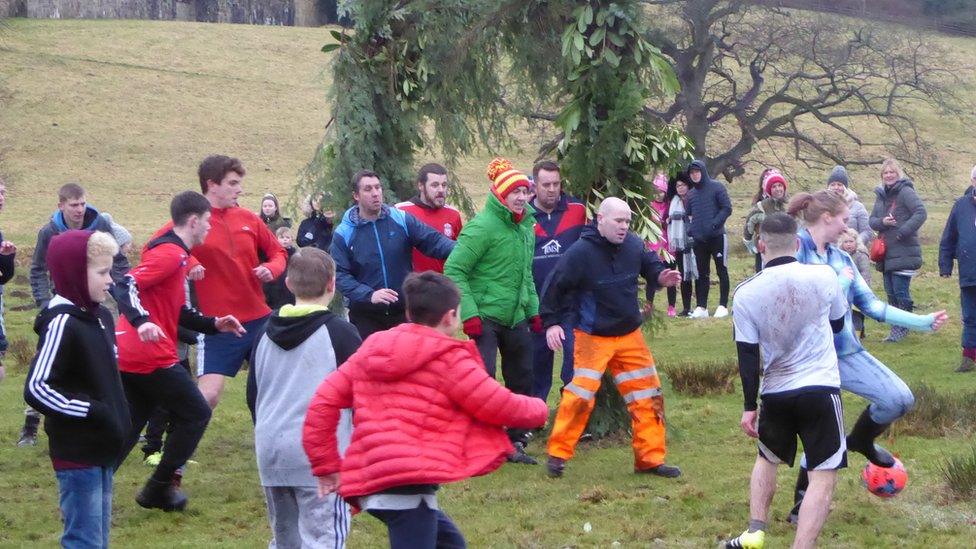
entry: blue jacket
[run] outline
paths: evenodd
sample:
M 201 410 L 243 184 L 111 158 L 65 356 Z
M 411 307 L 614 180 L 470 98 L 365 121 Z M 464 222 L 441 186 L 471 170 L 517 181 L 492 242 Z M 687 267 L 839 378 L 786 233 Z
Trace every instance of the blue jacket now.
M 955 201 L 945 226 L 940 244 L 939 261 L 939 268 L 941 276 L 948 276 L 952 274 L 954 258 L 959 263 L 959 281 L 960 287 L 976 286 L 976 194 L 973 187 L 969 187 L 963 196 Z
M 537 292 L 540 296 L 544 292 L 546 280 L 560 259 L 572 244 L 578 240 L 586 223 L 586 207 L 582 202 L 563 193 L 553 212 L 548 214 L 538 209 L 534 198 L 531 204 L 535 210 L 535 248 L 533 260 L 533 276 Z
M 540 314 L 546 327 L 555 325 L 574 326 L 591 335 L 610 337 L 628 334 L 639 328 L 643 321 L 638 296 L 638 275 L 646 279 L 646 298 L 650 300 L 656 288 L 658 276 L 667 268 L 656 253 L 647 250 L 642 240 L 631 232 L 620 245 L 612 244 L 601 235 L 593 225 L 586 225 L 583 230 L 581 238 L 563 255 L 551 275 L 547 289 L 541 301 Z
M 807 229 L 801 229 L 798 235 L 801 244 L 795 258 L 802 264 L 829 265 L 839 275 L 839 282 L 850 306 L 854 306 L 866 316 L 880 322 L 921 331 L 931 331 L 934 314 L 919 315 L 899 309 L 878 299 L 860 274 L 851 256 L 831 243 L 826 246 L 826 255 L 822 255 L 818 252 L 816 244 Z M 854 334 L 851 310 L 846 313 L 844 329 L 834 335 L 835 350 L 839 359 L 865 350 Z M 844 273 L 850 268 L 853 280 Z
M 687 203 L 687 213 L 691 218 L 687 231 L 688 235 L 696 241 L 705 241 L 717 236 L 725 234 L 725 222 L 732 212 L 732 205 L 727 191 L 724 185 L 710 178 L 704 162 L 700 160 L 694 160 L 687 169 L 698 168 L 703 176 L 698 184 L 689 189 Z
M 413 215 L 383 204 L 380 215 L 374 222 L 360 219 L 358 206 L 353 206 L 345 212 L 341 222 L 334 232 L 330 253 L 336 264 L 337 287 L 349 301 L 351 310 L 372 311 L 386 311 L 389 307 L 371 303 L 369 299 L 375 290 L 387 288 L 400 293 L 403 281 L 412 269 L 412 248 L 416 247 L 427 256 L 445 260 L 454 248 L 455 242 L 417 220 Z M 402 295 L 400 300 L 388 309 L 403 310 Z

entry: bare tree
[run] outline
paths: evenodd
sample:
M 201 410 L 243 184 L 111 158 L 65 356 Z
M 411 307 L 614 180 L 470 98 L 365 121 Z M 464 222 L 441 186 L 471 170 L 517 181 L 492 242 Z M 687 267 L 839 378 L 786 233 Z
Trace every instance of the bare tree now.
M 950 91 L 957 82 L 956 71 L 943 66 L 945 56 L 938 46 L 905 29 L 890 26 L 883 28 L 864 21 L 757 6 L 743 0 L 643 0 L 655 14 L 656 29 L 648 31 L 648 39 L 673 61 L 682 89 L 671 103 L 646 106 L 645 115 L 655 120 L 680 123 L 696 145 L 696 155 L 705 158 L 712 170 L 730 181 L 743 174 L 748 157 L 764 145 L 781 144 L 767 150 L 783 150 L 784 142 L 797 160 L 809 166 L 826 164 L 863 165 L 878 163 L 884 154 L 892 154 L 912 166 L 934 166 L 930 145 L 923 138 L 911 113 L 923 104 L 948 112 L 961 102 Z

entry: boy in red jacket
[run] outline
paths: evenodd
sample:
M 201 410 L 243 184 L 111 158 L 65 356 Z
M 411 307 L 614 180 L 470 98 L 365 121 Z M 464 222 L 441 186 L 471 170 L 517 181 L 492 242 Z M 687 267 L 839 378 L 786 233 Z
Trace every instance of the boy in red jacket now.
M 372 335 L 349 360 L 321 384 L 312 400 L 304 424 L 303 443 L 319 485 L 319 495 L 337 492 L 350 503 L 369 512 L 387 525 L 391 548 L 465 547 L 464 538 L 448 516 L 439 509 L 436 494 L 439 485 L 490 473 L 499 467 L 514 450 L 504 427 L 529 429 L 543 425 L 549 412 L 543 400 L 513 393 L 488 376 L 474 342 L 454 339 L 460 325 L 458 310 L 461 295 L 456 285 L 443 275 L 427 272 L 410 274 L 403 285 L 408 323 Z M 344 460 L 339 457 L 336 433 L 340 410 L 352 407 L 356 422 Z

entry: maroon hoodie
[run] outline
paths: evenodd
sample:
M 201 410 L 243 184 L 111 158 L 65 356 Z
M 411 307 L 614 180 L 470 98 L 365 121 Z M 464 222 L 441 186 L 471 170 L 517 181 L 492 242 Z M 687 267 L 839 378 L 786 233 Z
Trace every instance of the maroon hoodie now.
M 69 230 L 52 237 L 48 247 L 46 261 L 56 294 L 61 296 L 70 301 L 81 309 L 89 312 L 93 311 L 98 304 L 91 300 L 88 288 L 87 261 L 87 243 L 94 231 L 86 230 Z

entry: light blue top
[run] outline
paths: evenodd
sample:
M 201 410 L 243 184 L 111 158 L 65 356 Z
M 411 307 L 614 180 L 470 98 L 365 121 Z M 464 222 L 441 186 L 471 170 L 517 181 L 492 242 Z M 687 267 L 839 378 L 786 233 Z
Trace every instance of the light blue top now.
M 919 315 L 902 310 L 888 304 L 877 298 L 860 274 L 852 258 L 845 252 L 832 244 L 826 245 L 826 256 L 820 254 L 814 241 L 807 229 L 800 229 L 798 236 L 800 240 L 800 247 L 796 256 L 799 263 L 829 265 L 838 275 L 841 288 L 846 294 L 848 305 L 857 307 L 864 315 L 877 321 L 920 331 L 930 331 L 935 318 L 934 314 Z M 834 343 L 838 357 L 844 357 L 864 350 L 854 333 L 850 307 L 845 317 L 845 324 L 842 331 L 834 335 Z M 850 268 L 853 275 L 853 280 L 843 273 L 846 268 Z

